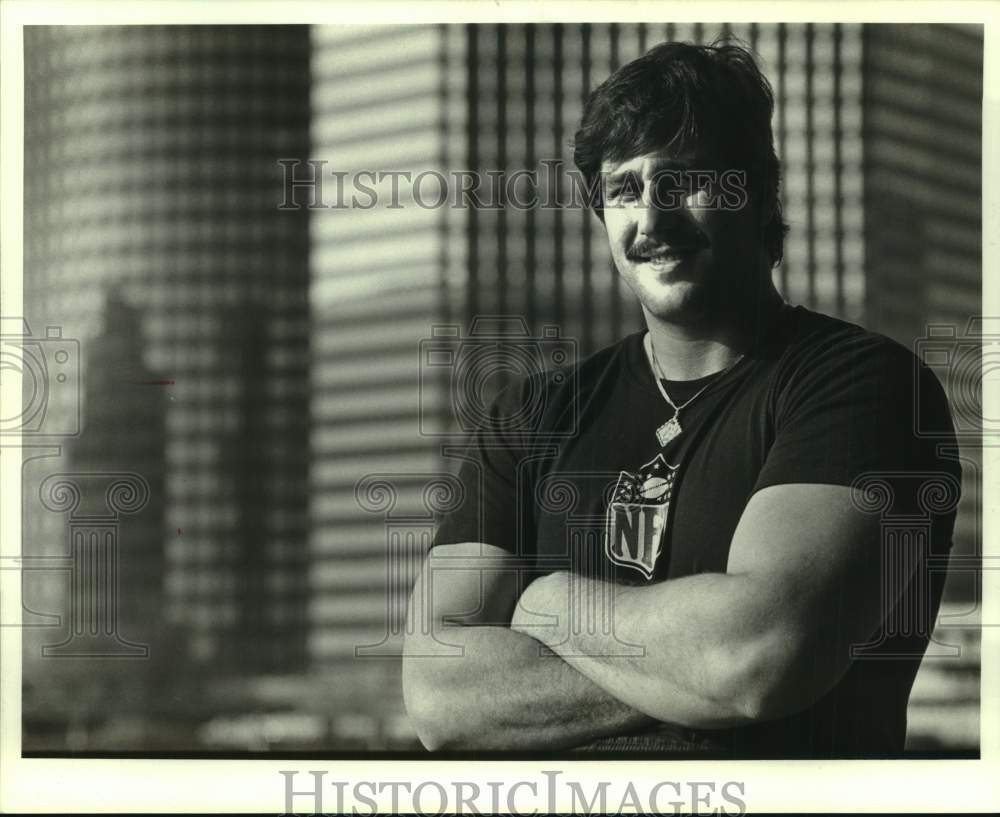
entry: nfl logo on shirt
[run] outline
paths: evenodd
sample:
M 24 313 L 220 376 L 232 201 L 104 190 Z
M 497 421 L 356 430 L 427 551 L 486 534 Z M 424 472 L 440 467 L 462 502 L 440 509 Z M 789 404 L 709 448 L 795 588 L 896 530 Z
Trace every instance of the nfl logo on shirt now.
M 667 525 L 670 500 L 678 466 L 668 464 L 661 453 L 640 468 L 637 473 L 621 472 L 606 514 L 605 553 L 612 563 L 637 570 L 648 580 L 652 578 L 662 547 L 662 541 Z

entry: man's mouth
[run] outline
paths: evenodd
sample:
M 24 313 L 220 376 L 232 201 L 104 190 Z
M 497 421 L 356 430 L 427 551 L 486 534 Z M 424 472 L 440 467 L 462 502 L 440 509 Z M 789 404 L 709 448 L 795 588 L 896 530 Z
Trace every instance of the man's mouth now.
M 675 246 L 650 252 L 630 253 L 629 258 L 634 262 L 640 263 L 663 264 L 667 264 L 682 260 L 692 255 L 702 249 L 702 247 L 693 245 L 686 246 Z

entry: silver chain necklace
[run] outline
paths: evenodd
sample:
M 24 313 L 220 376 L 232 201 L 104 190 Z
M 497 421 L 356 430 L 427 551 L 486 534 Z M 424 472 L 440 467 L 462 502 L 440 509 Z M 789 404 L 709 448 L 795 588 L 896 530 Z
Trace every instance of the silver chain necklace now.
M 679 418 L 680 411 L 692 403 L 706 390 L 717 381 L 719 377 L 714 378 L 691 397 L 680 405 L 675 404 L 666 391 L 661 382 L 665 378 L 659 365 L 652 342 L 651 337 L 647 332 L 646 338 L 653 367 L 654 379 L 659 390 L 664 399 L 674 412 L 673 416 L 665 423 L 658 427 L 656 434 L 659 444 L 664 447 L 679 436 L 683 431 Z M 738 358 L 725 369 L 717 374 L 721 376 L 733 368 L 743 359 L 744 355 L 740 354 Z

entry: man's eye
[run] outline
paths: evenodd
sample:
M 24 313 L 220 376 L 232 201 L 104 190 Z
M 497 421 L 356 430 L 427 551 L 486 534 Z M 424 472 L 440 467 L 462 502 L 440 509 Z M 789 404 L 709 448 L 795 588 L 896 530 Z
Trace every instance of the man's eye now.
M 630 184 L 626 183 L 613 186 L 608 189 L 607 194 L 609 199 L 617 201 L 629 201 L 636 200 L 641 194 L 641 187 L 635 183 Z
M 685 188 L 689 195 L 696 196 L 700 193 L 704 193 L 711 194 L 715 187 L 715 179 L 713 175 L 705 173 L 700 174 L 688 174 L 685 178 Z

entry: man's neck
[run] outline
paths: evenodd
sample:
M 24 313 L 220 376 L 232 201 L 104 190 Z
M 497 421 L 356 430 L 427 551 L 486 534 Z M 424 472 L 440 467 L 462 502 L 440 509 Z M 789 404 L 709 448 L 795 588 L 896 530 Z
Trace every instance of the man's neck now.
M 661 375 L 668 380 L 693 380 L 725 370 L 750 351 L 756 341 L 774 321 L 784 302 L 775 289 L 769 287 L 754 310 L 749 304 L 730 319 L 691 325 L 681 325 L 663 321 L 647 313 L 646 320 L 649 331 L 649 341 L 653 347 Z

